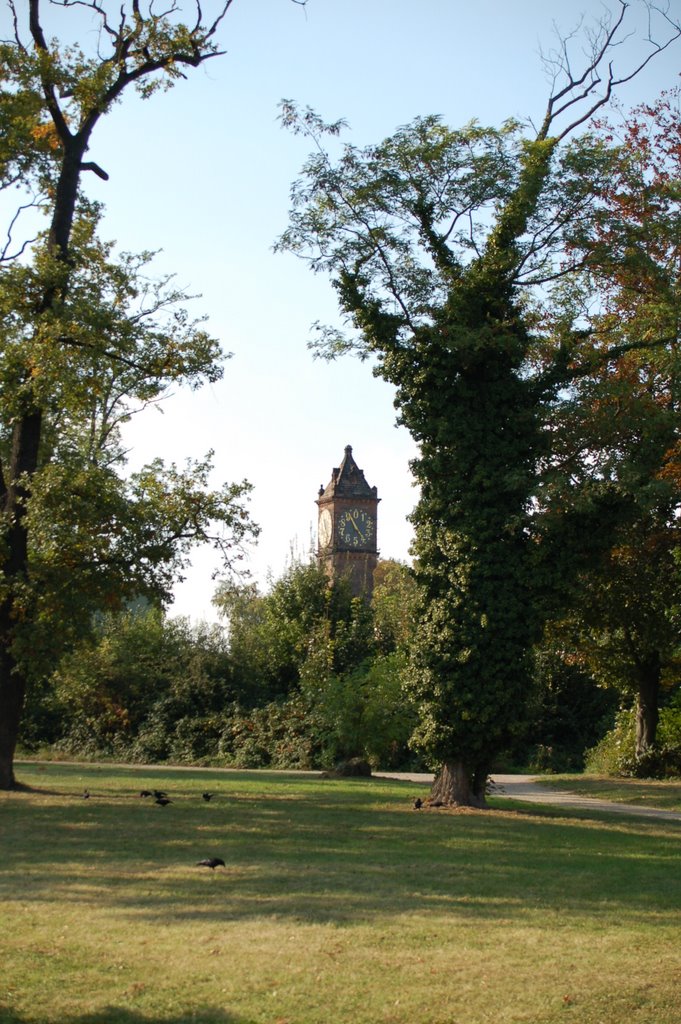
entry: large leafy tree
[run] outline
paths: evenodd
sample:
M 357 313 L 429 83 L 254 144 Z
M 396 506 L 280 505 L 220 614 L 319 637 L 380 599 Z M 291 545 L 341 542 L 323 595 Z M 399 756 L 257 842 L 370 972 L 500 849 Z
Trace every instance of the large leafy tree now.
M 606 488 L 619 495 L 625 513 L 613 527 L 607 544 L 595 559 L 579 567 L 563 635 L 579 637 L 579 655 L 599 679 L 633 697 L 636 704 L 636 751 L 640 757 L 655 743 L 661 685 L 678 685 L 679 631 L 674 609 L 678 592 L 679 513 L 681 506 L 679 387 L 681 372 L 678 332 L 681 273 L 681 117 L 678 89 L 628 114 L 617 131 L 605 121 L 600 126 L 610 143 L 617 142 L 617 158 L 603 187 L 597 216 L 579 225 L 573 234 L 574 251 L 588 268 L 579 298 L 586 299 L 597 288 L 603 299 L 589 344 L 597 351 L 607 347 L 613 335 L 655 339 L 655 347 L 631 351 L 575 379 L 554 417 L 553 475 L 545 491 L 548 521 L 565 518 L 564 512 Z
M 219 491 L 208 490 L 209 459 L 181 468 L 155 463 L 133 477 L 124 477 L 119 427 L 136 407 L 159 400 L 172 382 L 195 387 L 222 374 L 220 347 L 182 307 L 182 295 L 148 277 L 149 256 L 116 255 L 96 236 L 100 211 L 82 192 L 83 175 L 93 172 L 106 180 L 106 173 L 89 155 L 98 122 L 131 89 L 146 97 L 177 82 L 190 70 L 219 54 L 214 38 L 232 0 L 221 0 L 211 21 L 206 21 L 199 4 L 191 4 L 191 24 L 183 23 L 175 3 L 155 14 L 155 5 L 133 2 L 109 6 L 97 0 L 49 5 L 62 18 L 93 19 L 99 31 L 95 55 L 46 37 L 41 0 L 5 4 L 13 35 L 0 44 L 0 181 L 6 204 L 16 197 L 0 261 L 0 789 L 14 786 L 13 757 L 26 686 L 82 628 L 96 607 L 115 606 L 131 594 L 149 594 L 164 600 L 194 541 L 212 540 L 226 557 L 251 528 L 243 502 L 247 485 L 227 485 Z M 32 237 L 21 225 L 37 209 L 47 215 L 48 228 Z
M 594 133 L 568 141 L 608 101 L 618 84 L 631 78 L 663 48 L 679 37 L 680 28 L 661 10 L 664 42 L 648 42 L 638 63 L 620 71 L 613 61 L 626 26 L 628 5 L 621 2 L 614 17 L 605 19 L 589 37 L 593 49 L 578 73 L 565 41 L 551 60 L 555 83 L 542 124 L 534 134 L 514 121 L 495 129 L 473 124 L 454 132 L 434 117 L 419 118 L 382 143 L 362 150 L 347 145 L 335 162 L 325 150 L 324 132 L 338 133 L 341 123 L 327 127 L 311 112 L 284 105 L 284 122 L 314 139 L 316 148 L 294 190 L 290 225 L 279 244 L 332 276 L 341 309 L 355 331 L 320 330 L 319 348 L 329 356 L 351 349 L 373 359 L 376 373 L 395 385 L 398 414 L 420 447 L 413 468 L 422 493 L 414 514 L 416 570 L 422 605 L 412 655 L 410 688 L 420 714 L 414 740 L 440 770 L 432 794 L 444 803 L 481 804 L 493 755 L 507 745 L 523 715 L 530 673 L 529 654 L 542 629 L 546 583 L 540 570 L 534 518 L 543 470 L 550 462 L 549 416 L 572 377 L 591 365 L 606 365 L 626 351 L 656 340 L 635 330 L 612 337 L 600 351 L 584 343 L 593 330 L 588 311 L 561 300 L 563 293 L 586 271 L 569 240 L 573 225 L 596 215 L 614 156 L 606 140 Z M 546 293 L 553 281 L 561 292 L 560 313 L 544 332 Z

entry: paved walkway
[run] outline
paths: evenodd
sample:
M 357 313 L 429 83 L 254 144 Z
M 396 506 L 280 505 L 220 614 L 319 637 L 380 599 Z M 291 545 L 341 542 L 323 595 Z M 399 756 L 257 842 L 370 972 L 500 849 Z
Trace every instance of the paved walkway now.
M 606 800 L 582 796 L 578 794 L 541 785 L 541 781 L 530 775 L 493 775 L 492 794 L 526 802 L 576 809 L 594 810 L 681 822 L 681 812 L 670 811 L 637 805 L 611 802 Z M 374 775 L 389 778 L 398 778 L 427 784 L 432 782 L 434 775 L 426 773 L 386 773 L 378 772 Z

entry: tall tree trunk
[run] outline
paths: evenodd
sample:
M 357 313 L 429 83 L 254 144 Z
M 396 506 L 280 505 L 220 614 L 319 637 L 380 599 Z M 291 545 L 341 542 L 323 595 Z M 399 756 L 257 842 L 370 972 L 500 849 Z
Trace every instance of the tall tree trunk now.
M 8 591 L 0 608 L 0 790 L 15 788 L 14 759 L 26 690 L 26 681 L 12 654 L 16 622 L 14 600 L 16 584 L 28 578 L 28 533 L 26 525 L 26 505 L 30 496 L 31 480 L 38 468 L 43 425 L 43 410 L 29 397 L 25 413 L 15 422 L 9 466 L 2 480 L 1 500 L 5 523 L 4 544 L 5 556 L 0 566 L 0 573 Z M 82 156 L 87 144 L 87 134 L 82 134 L 69 143 L 64 139 L 65 153 L 56 190 L 55 203 L 49 237 L 49 248 L 58 259 L 68 263 L 68 247 L 74 216 Z M 67 274 L 57 287 L 54 282 L 48 283 L 36 308 L 36 314 L 42 313 L 57 303 L 69 284 Z
M 431 802 L 440 803 L 446 806 L 462 806 L 482 808 L 487 806 L 485 795 L 487 772 L 482 766 L 471 767 L 462 760 L 457 760 L 444 763 L 439 773 L 434 780 L 431 792 Z
M 8 525 L 3 538 L 6 553 L 0 569 L 7 592 L 0 606 L 0 790 L 12 789 L 16 785 L 13 764 L 26 689 L 25 678 L 17 666 L 12 652 L 16 620 L 14 602 L 16 584 L 28 576 L 28 537 L 25 520 L 26 504 L 29 495 L 30 479 L 37 469 L 42 428 L 42 412 L 33 409 L 16 422 L 13 434 L 11 456 L 6 478 L 2 484 L 2 510 Z
M 12 627 L 9 621 L 9 609 L 6 603 L 0 611 L 0 790 L 15 789 L 16 783 L 14 772 L 14 758 L 25 694 L 25 682 L 22 675 L 16 672 L 14 662 L 4 642 L 5 630 Z
M 636 756 L 641 757 L 654 746 L 659 718 L 659 695 L 661 671 L 659 652 L 655 652 L 639 665 L 639 682 L 636 711 L 636 731 L 635 742 Z

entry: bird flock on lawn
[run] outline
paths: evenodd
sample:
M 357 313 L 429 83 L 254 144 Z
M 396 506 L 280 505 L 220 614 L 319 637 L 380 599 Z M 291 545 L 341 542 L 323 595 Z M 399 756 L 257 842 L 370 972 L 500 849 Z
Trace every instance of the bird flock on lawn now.
M 162 807 L 164 807 L 174 802 L 168 796 L 167 792 L 154 789 L 149 790 L 143 789 L 139 793 L 140 798 L 153 798 L 155 804 Z M 225 862 L 222 858 L 216 857 L 203 859 L 196 862 L 197 866 L 202 866 L 207 867 L 213 870 L 219 866 L 226 867 Z M 213 794 L 207 791 L 202 793 L 202 800 L 207 803 L 212 799 Z
M 154 802 L 160 806 L 166 806 L 173 802 L 167 795 L 166 791 L 152 790 L 145 790 L 140 791 L 140 797 L 143 798 L 154 797 Z
M 165 807 L 174 802 L 168 796 L 167 792 L 155 789 L 142 789 L 139 794 L 139 797 L 144 799 L 153 798 L 153 802 L 158 806 Z M 202 859 L 196 862 L 196 866 L 206 867 L 212 870 L 218 867 L 226 867 L 225 861 L 221 858 L 217 857 L 211 857 Z M 413 808 L 419 810 L 426 806 L 441 806 L 440 802 L 432 803 L 430 800 L 427 805 L 419 796 L 413 802 Z M 201 794 L 203 801 L 207 803 L 211 801 L 213 794 L 207 791 Z M 82 799 L 90 799 L 90 794 L 88 789 L 83 789 Z
M 140 790 L 140 797 L 145 798 L 154 797 L 154 802 L 160 806 L 166 806 L 173 802 L 168 796 L 165 791 L 160 791 L 155 789 L 151 790 Z M 213 794 L 209 792 L 202 793 L 203 802 L 209 802 L 212 798 Z
M 174 802 L 169 798 L 167 792 L 155 789 L 142 789 L 139 793 L 139 797 L 144 799 L 153 798 L 153 802 L 160 807 L 165 807 Z M 207 867 L 213 870 L 217 867 L 226 867 L 225 862 L 222 858 L 216 857 L 206 858 L 196 862 L 197 866 Z M 210 802 L 214 794 L 208 791 L 201 793 L 202 800 L 206 803 Z M 90 799 L 90 793 L 87 788 L 83 790 L 82 799 Z

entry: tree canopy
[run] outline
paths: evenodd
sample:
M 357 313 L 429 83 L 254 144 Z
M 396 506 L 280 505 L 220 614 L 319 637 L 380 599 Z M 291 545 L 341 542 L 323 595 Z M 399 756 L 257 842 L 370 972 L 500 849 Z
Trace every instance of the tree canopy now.
M 574 252 L 585 265 L 585 281 L 573 298 L 584 302 L 596 287 L 602 299 L 589 343 L 594 354 L 604 350 L 612 337 L 634 337 L 652 345 L 633 348 L 606 365 L 578 375 L 554 415 L 551 475 L 543 491 L 548 531 L 581 505 L 588 506 L 595 494 L 607 491 L 619 497 L 621 514 L 599 556 L 579 564 L 564 636 L 578 631 L 579 649 L 572 652 L 600 679 L 635 697 L 637 709 L 637 753 L 640 757 L 655 743 L 659 694 L 678 683 L 679 630 L 677 614 L 680 490 L 679 483 L 679 375 L 681 368 L 678 340 L 680 233 L 681 124 L 678 88 L 631 112 L 617 128 L 603 119 L 598 125 L 608 144 L 617 146 L 617 159 L 601 193 L 597 216 L 572 232 Z
M 161 399 L 171 384 L 198 387 L 221 376 L 223 359 L 219 344 L 187 310 L 188 297 L 169 281 L 154 281 L 150 273 L 151 254 L 120 253 L 97 236 L 101 209 L 86 198 L 82 178 L 91 172 L 106 180 L 107 173 L 90 155 L 98 122 L 132 89 L 143 98 L 177 83 L 192 69 L 220 54 L 215 36 L 233 0 L 222 0 L 212 20 L 206 20 L 199 4 L 192 4 L 193 19 L 186 23 L 174 3 L 158 14 L 153 4 L 123 3 L 111 11 L 97 1 L 57 5 L 64 39 L 49 39 L 43 27 L 44 5 L 38 0 L 20 6 L 8 0 L 7 7 L 14 34 L 0 43 L 0 187 L 11 210 L 0 258 L 0 498 L 3 507 L 0 546 L 0 788 L 13 786 L 13 752 L 27 683 L 87 626 L 96 608 L 120 606 L 129 597 L 143 594 L 164 602 L 194 543 L 211 542 L 229 567 L 243 541 L 256 530 L 247 518 L 247 483 L 210 487 L 211 454 L 180 467 L 154 462 L 134 475 L 127 475 L 120 428 L 137 409 Z M 90 54 L 69 42 L 68 19 L 87 13 L 95 21 L 99 40 Z M 46 216 L 49 227 L 32 234 L 36 211 Z

